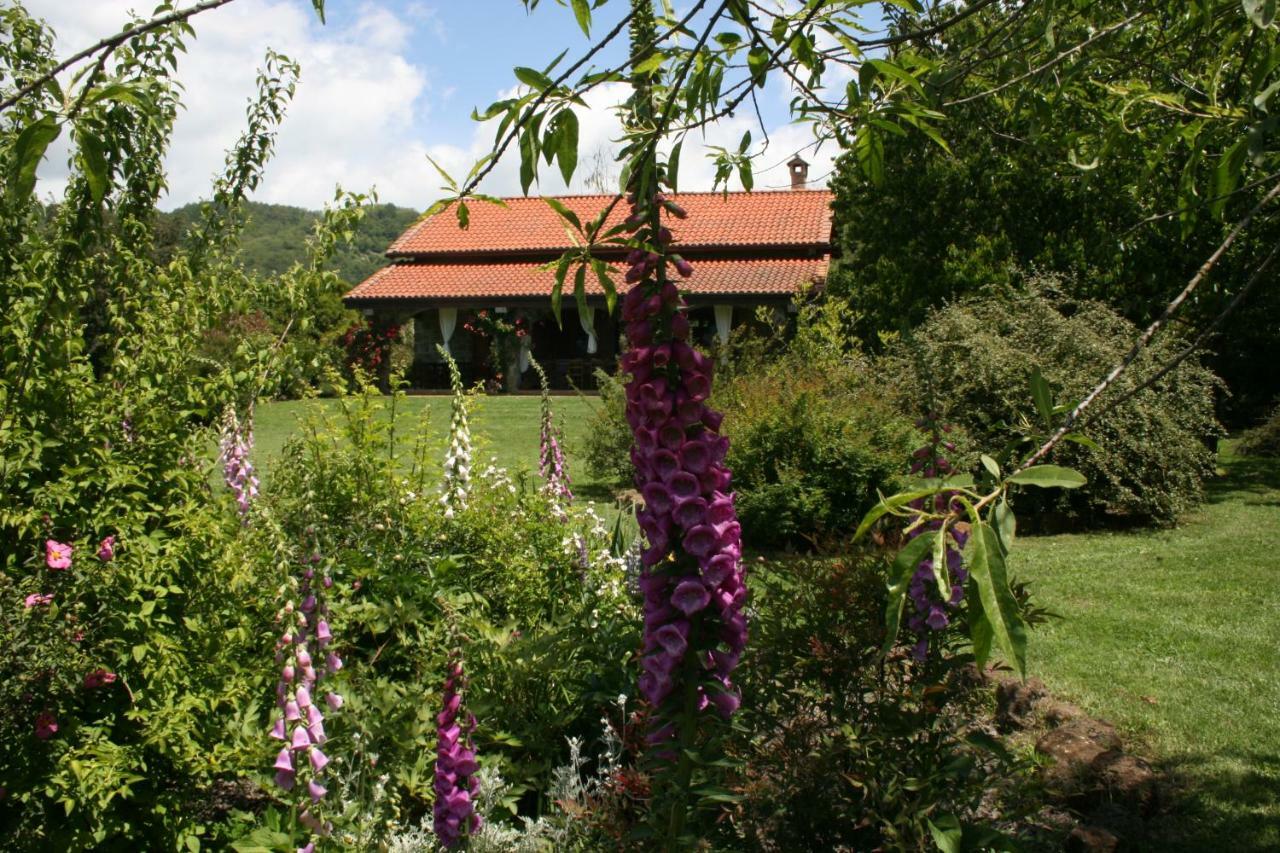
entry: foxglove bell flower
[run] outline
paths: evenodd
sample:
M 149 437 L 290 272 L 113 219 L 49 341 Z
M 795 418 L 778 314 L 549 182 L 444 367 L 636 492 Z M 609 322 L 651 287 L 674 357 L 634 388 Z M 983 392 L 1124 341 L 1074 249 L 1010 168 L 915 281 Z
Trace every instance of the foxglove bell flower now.
M 642 554 L 643 570 L 639 584 L 645 598 L 641 693 L 657 713 L 647 741 L 662 754 L 675 736 L 674 716 L 684 704 L 678 688 L 694 680 L 700 706 L 728 718 L 738 707 L 738 694 L 730 679 L 747 639 L 744 574 L 741 563 L 741 531 L 734 509 L 731 476 L 723 461 L 729 444 L 719 433 L 722 416 L 704 403 L 711 393 L 713 363 L 689 343 L 688 309 L 677 287 L 667 276 L 668 263 L 681 278 L 693 275 L 693 265 L 669 251 L 675 235 L 657 223 L 661 210 L 682 219 L 686 212 L 659 194 L 648 200 L 631 195 L 634 241 L 662 252 L 637 247 L 627 258 L 627 280 L 636 283 L 623 297 L 621 313 L 630 345 L 620 364 L 630 379 L 626 386 L 626 419 L 632 431 L 636 487 L 646 501 L 637 518 L 649 546 Z
M 442 494 L 440 499 L 446 518 L 452 518 L 455 512 L 466 508 L 470 489 L 470 471 L 472 464 L 472 449 L 468 421 L 467 400 L 459 369 L 456 363 L 443 347 L 438 347 L 438 351 L 449 367 L 451 384 L 453 394 L 450 430 L 444 466 L 444 475 L 441 486 Z
M 443 847 L 456 847 L 464 836 L 478 831 L 482 819 L 475 812 L 474 799 L 479 789 L 478 765 L 471 737 L 476 727 L 475 717 L 469 715 L 464 726 L 459 724 L 462 694 L 465 684 L 462 661 L 456 652 L 448 669 L 443 691 L 442 711 L 437 715 L 437 741 L 435 777 L 434 831 Z

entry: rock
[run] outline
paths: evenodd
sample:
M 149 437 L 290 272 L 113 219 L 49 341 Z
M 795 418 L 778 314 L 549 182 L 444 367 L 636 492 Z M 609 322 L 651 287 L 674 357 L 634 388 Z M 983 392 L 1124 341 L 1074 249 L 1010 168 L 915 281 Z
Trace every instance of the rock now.
M 1092 826 L 1082 824 L 1075 827 L 1067 838 L 1064 848 L 1069 853 L 1113 853 L 1118 849 L 1119 839 L 1113 834 L 1102 827 Z
M 1120 740 L 1113 727 L 1104 721 L 1081 718 L 1066 723 L 1044 734 L 1036 743 L 1036 751 L 1052 759 L 1054 763 L 1044 769 L 1044 780 L 1048 788 L 1070 797 L 1098 787 L 1093 763 L 1110 750 L 1119 753 Z
M 997 723 L 1004 729 L 1028 727 L 1032 720 L 1036 705 L 1048 695 L 1046 687 L 1039 679 L 1031 678 L 1024 682 L 1016 679 L 1003 679 L 997 684 L 995 692 L 997 710 L 996 715 Z
M 1050 727 L 1056 727 L 1068 722 L 1079 719 L 1085 716 L 1083 711 L 1075 705 L 1051 699 L 1047 699 L 1036 704 L 1036 708 L 1045 724 Z
M 1114 802 L 1121 803 L 1144 816 L 1149 816 L 1154 813 L 1159 803 L 1157 776 L 1148 763 L 1141 759 L 1127 754 L 1105 753 L 1095 761 L 1094 770 L 1105 794 Z

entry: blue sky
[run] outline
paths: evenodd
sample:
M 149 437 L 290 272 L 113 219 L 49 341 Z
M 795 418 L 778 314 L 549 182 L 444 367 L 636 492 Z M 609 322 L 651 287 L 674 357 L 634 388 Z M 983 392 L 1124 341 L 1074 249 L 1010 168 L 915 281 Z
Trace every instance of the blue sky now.
M 567 63 L 590 46 L 568 9 L 548 0 L 528 15 L 519 0 L 328 0 L 328 24 L 321 26 L 307 0 L 239 0 L 193 19 L 197 35 L 178 72 L 187 92 L 169 158 L 170 192 L 162 206 L 172 207 L 203 197 L 227 150 L 238 134 L 257 65 L 268 46 L 296 58 L 303 66 L 301 88 L 279 137 L 276 154 L 257 199 L 317 207 L 332 197 L 336 185 L 361 192 L 375 186 L 382 200 L 423 209 L 440 195 L 438 177 L 426 161 L 428 153 L 452 171 L 464 173 L 491 143 L 492 131 L 469 120 L 470 112 L 514 90 L 513 65 L 542 66 L 568 47 Z M 27 7 L 55 26 L 62 56 L 83 47 L 125 23 L 130 8 L 150 12 L 151 0 L 25 0 Z M 772 142 L 761 164 L 781 164 L 813 138 L 805 126 L 787 126 L 787 92 L 780 83 L 761 95 L 759 104 Z M 618 128 L 610 107 L 626 96 L 625 87 L 616 84 L 590 96 L 591 110 L 582 115 L 581 161 L 588 162 L 595 153 L 610 159 Z M 681 168 L 684 189 L 709 189 L 713 170 L 696 142 L 686 142 Z M 57 196 L 65 182 L 67 151 L 55 149 L 41 171 L 41 192 Z M 733 146 L 755 119 L 745 114 L 726 120 L 706 134 L 708 143 Z M 513 156 L 495 170 L 482 189 L 502 196 L 520 193 Z M 626 0 L 613 0 L 597 11 L 593 35 L 605 33 L 625 12 Z M 534 192 L 584 191 L 585 167 L 569 188 L 549 173 Z M 828 172 L 834 150 L 806 151 L 816 178 Z M 776 167 L 758 177 L 757 188 L 788 185 L 785 167 Z M 597 63 L 619 64 L 625 56 L 625 38 L 598 56 Z

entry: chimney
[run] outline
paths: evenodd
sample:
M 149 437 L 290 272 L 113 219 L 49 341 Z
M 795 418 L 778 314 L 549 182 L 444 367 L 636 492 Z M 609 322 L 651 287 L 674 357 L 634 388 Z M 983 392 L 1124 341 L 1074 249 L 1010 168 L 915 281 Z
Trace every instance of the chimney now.
M 791 184 L 791 190 L 805 190 L 808 176 L 808 166 L 810 165 L 797 154 L 787 164 L 790 170 Z

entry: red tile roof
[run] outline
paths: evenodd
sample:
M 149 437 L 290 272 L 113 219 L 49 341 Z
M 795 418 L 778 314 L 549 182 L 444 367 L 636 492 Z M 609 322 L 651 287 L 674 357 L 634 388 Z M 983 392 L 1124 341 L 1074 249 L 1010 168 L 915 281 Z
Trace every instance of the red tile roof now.
M 680 251 L 740 247 L 825 247 L 830 244 L 832 192 L 823 190 L 719 193 L 682 193 L 674 199 L 688 211 L 688 220 L 668 219 Z M 464 231 L 458 226 L 455 212 L 450 209 L 417 223 L 391 245 L 387 254 L 394 257 L 417 257 L 561 252 L 571 245 L 562 219 L 542 198 L 505 198 L 506 208 L 483 202 L 470 203 L 470 227 Z M 560 200 L 584 222 L 600 214 L 613 196 L 560 196 Z M 610 224 L 618 224 L 627 216 L 627 205 L 619 203 L 610 216 Z
M 346 295 L 345 299 L 356 305 L 363 300 L 387 300 L 444 301 L 548 297 L 554 284 L 554 270 L 542 270 L 542 264 L 532 262 L 512 263 L 483 261 L 467 263 L 398 263 L 382 269 Z M 690 295 L 744 296 L 755 295 L 792 296 L 801 284 L 820 282 L 825 278 L 828 262 L 826 256 L 813 258 L 753 259 L 703 259 L 696 262 L 693 277 L 681 283 Z M 586 288 L 588 295 L 601 296 L 603 292 L 593 276 L 587 275 Z M 566 298 L 571 298 L 572 277 L 566 284 Z M 629 287 L 616 276 L 619 290 Z

